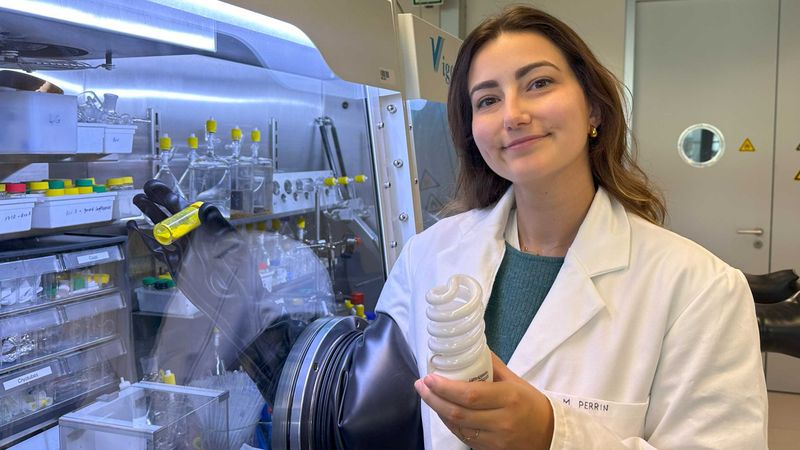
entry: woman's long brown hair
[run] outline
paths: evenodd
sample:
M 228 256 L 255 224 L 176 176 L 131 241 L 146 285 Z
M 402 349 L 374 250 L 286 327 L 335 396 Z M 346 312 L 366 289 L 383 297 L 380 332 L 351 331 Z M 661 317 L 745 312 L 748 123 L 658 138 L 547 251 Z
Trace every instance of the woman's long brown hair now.
M 461 47 L 454 65 L 448 97 L 448 116 L 452 137 L 460 159 L 455 201 L 445 209 L 448 213 L 459 212 L 475 208 L 485 208 L 496 202 L 506 191 L 512 182 L 494 173 L 484 161 L 472 137 L 472 108 L 468 92 L 468 75 L 474 57 L 483 46 L 503 33 L 525 32 L 536 33 L 549 39 L 564 55 L 579 82 L 590 105 L 601 119 L 597 137 L 589 139 L 589 158 L 594 183 L 602 187 L 628 210 L 653 223 L 662 224 L 666 213 L 663 199 L 637 164 L 627 145 L 628 128 L 624 116 L 622 83 L 598 61 L 584 41 L 568 26 L 549 14 L 528 6 L 514 6 L 506 9 L 500 15 L 487 19 L 468 35 Z

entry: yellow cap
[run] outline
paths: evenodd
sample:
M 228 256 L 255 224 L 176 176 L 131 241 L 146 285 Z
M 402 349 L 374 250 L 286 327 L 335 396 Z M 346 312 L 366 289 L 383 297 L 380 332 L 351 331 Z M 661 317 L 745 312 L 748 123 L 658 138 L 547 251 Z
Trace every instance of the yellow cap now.
M 93 193 L 93 187 L 91 186 L 83 186 L 77 188 L 79 194 L 89 194 Z
M 159 149 L 162 150 L 168 150 L 172 148 L 172 144 L 171 139 L 167 133 L 163 133 L 165 134 L 159 139 Z
M 351 300 L 347 299 L 344 302 L 345 307 L 349 310 L 353 307 Z
M 272 219 L 271 224 L 272 228 L 274 231 L 278 231 L 280 228 L 280 220 L 278 219 Z
M 193 132 L 188 138 L 187 141 L 189 147 L 193 149 L 197 149 L 198 147 L 198 139 Z
M 78 195 L 79 193 L 79 189 L 74 187 L 69 187 L 71 188 L 65 188 L 64 190 L 64 194 L 67 195 Z
M 118 186 L 124 184 L 124 181 L 120 178 L 108 178 L 106 182 L 106 186 Z
M 362 304 L 357 304 L 359 305 L 355 305 L 356 313 L 357 316 L 362 318 L 366 318 L 364 311 L 364 305 Z
M 164 374 L 162 378 L 164 384 L 176 385 L 176 379 L 174 374 L 169 370 L 167 370 Z
M 50 197 L 61 196 L 65 195 L 64 189 L 49 189 L 45 192 L 45 196 Z
M 217 123 L 213 118 L 209 118 L 206 122 L 206 131 L 210 133 L 216 133 L 217 129 Z
M 86 179 L 91 180 L 92 184 L 95 185 L 96 183 L 96 181 L 94 177 L 91 177 Z
M 357 174 L 354 178 L 354 181 L 357 183 L 363 183 L 367 181 L 367 176 L 362 174 L 358 175 Z
M 296 223 L 297 227 L 301 229 L 305 229 L 306 225 L 305 218 L 303 217 L 299 217 L 301 218 L 298 218 Z
M 242 130 L 237 126 L 235 126 L 231 131 L 231 139 L 235 141 L 240 141 L 242 138 Z
M 157 277 L 157 278 L 162 279 L 172 279 L 171 274 L 167 273 L 166 274 L 162 274 Z
M 121 177 L 122 182 L 125 184 L 131 184 L 131 186 L 134 182 L 134 180 L 132 176 L 124 176 L 126 177 Z
M 344 177 L 339 177 L 337 180 L 338 184 L 344 185 L 348 185 L 349 184 L 349 180 L 348 178 L 343 176 Z
M 1 183 L 0 184 L 0 192 L 5 192 L 6 190 L 5 184 Z
M 337 183 L 337 179 L 333 177 L 328 177 L 324 179 L 324 184 L 327 186 L 335 186 Z
M 69 188 L 74 186 L 73 181 L 72 179 L 57 179 L 64 182 L 64 186 L 65 188 Z
M 254 142 L 260 142 L 261 140 L 261 133 L 259 129 L 258 128 L 254 128 L 251 132 L 251 140 Z
M 29 189 L 32 190 L 39 191 L 43 191 L 48 190 L 49 186 L 49 182 L 43 181 L 45 182 L 30 182 L 28 185 Z

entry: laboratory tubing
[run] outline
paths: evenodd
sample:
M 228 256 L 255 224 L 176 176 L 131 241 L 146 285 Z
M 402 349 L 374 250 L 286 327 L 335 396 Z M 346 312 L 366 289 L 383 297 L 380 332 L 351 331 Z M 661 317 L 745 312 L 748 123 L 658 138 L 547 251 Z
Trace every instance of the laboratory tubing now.
M 429 336 L 428 345 L 431 352 L 427 371 L 455 380 L 470 381 L 492 381 L 493 377 L 491 356 L 485 337 L 484 309 L 482 301 L 483 296 L 481 286 L 475 279 L 463 274 L 458 274 L 450 277 L 445 286 L 437 286 L 429 290 L 426 295 L 427 307 L 426 312 L 429 322 L 427 329 Z
M 169 166 L 169 161 L 171 160 L 174 153 L 174 149 L 172 145 L 172 141 L 168 134 L 164 133 L 159 140 L 159 147 L 160 167 L 154 178 L 155 179 L 162 182 L 175 192 L 178 196 L 185 198 L 185 196 L 179 184 L 178 180 L 172 172 Z
M 253 172 L 254 162 L 247 158 L 242 158 L 241 150 L 242 131 L 238 126 L 231 129 L 231 142 L 230 147 L 232 154 L 228 161 L 230 165 L 231 181 L 231 191 L 230 206 L 231 210 L 249 214 L 253 213 Z
M 153 233 L 155 239 L 163 245 L 168 245 L 187 234 L 200 225 L 199 213 L 199 209 L 203 202 L 194 202 L 186 208 L 160 222 L 154 226 Z

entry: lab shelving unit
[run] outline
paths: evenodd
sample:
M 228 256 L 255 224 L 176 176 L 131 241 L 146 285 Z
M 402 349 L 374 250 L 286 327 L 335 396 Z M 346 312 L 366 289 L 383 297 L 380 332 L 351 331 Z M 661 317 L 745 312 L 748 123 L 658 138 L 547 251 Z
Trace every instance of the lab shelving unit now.
M 0 407 L 0 447 L 5 448 L 36 432 L 56 424 L 60 416 L 92 401 L 100 395 L 116 389 L 120 377 L 130 378 L 133 373 L 130 315 L 131 310 L 125 273 L 125 236 L 97 236 L 65 234 L 12 240 L 0 242 Z

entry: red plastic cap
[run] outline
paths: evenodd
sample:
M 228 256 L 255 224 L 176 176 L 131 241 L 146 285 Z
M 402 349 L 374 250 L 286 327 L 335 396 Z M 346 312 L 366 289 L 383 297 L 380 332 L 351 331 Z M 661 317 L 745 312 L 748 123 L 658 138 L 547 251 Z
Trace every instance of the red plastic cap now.
M 6 192 L 9 193 L 25 193 L 26 191 L 26 185 L 23 183 L 10 183 L 6 184 Z
M 364 300 L 364 292 L 355 291 L 351 293 L 351 302 L 355 305 L 359 304 L 363 304 Z

